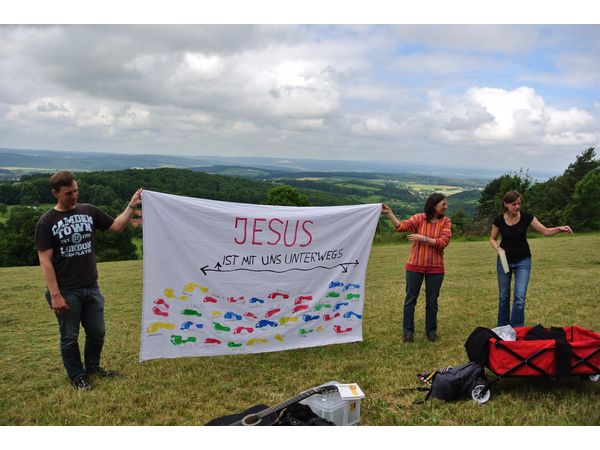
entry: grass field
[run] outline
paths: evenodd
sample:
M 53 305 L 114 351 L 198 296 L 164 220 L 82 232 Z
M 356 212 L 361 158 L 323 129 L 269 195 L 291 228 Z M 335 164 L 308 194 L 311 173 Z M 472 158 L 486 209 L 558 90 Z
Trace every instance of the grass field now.
M 200 425 L 217 416 L 233 413 L 258 403 L 276 404 L 308 388 L 332 380 L 358 383 L 366 395 L 361 406 L 361 425 L 600 425 L 600 384 L 576 378 L 561 382 L 519 378 L 503 380 L 492 387 L 492 400 L 483 406 L 468 400 L 448 402 L 433 400 L 421 405 L 413 402 L 424 394 L 400 389 L 417 385 L 415 373 L 468 361 L 462 344 L 476 326 L 495 327 L 497 295 L 494 255 L 487 242 L 452 242 L 446 252 L 447 271 L 440 300 L 438 341 L 432 344 L 424 338 L 424 301 L 420 297 L 416 314 L 416 343 L 408 345 L 401 342 L 401 321 L 404 284 L 404 264 L 410 248 L 404 243 L 373 247 L 368 268 L 362 342 L 272 353 L 221 357 L 191 358 L 138 362 L 142 291 L 142 260 L 99 264 L 100 282 L 106 301 L 107 335 L 102 366 L 120 370 L 123 376 L 110 380 L 98 380 L 91 392 L 76 392 L 68 384 L 59 354 L 57 324 L 43 297 L 44 285 L 39 267 L 0 268 L 0 322 L 1 326 L 0 425 Z M 527 324 L 548 326 L 576 324 L 600 331 L 600 253 L 600 233 L 529 240 L 533 254 L 533 267 L 527 302 Z

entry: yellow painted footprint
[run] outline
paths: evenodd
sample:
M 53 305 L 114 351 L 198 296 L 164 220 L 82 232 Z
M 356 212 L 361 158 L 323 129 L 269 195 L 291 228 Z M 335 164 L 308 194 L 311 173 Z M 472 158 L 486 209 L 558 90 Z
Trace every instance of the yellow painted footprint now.
M 175 329 L 175 325 L 170 323 L 162 322 L 156 322 L 152 324 L 146 329 L 147 334 L 148 333 L 155 333 L 159 331 L 159 329 L 163 328 L 169 330 Z
M 184 286 L 183 291 L 187 293 L 191 293 L 194 289 L 199 289 L 202 293 L 207 293 L 209 289 L 207 287 L 201 286 L 196 283 L 192 282 L 189 282 Z
M 267 343 L 268 341 L 267 339 L 255 338 L 254 338 L 247 341 L 247 345 L 251 346 L 257 343 Z
M 283 342 L 284 340 L 284 339 L 281 334 L 276 334 L 274 337 L 274 339 L 280 342 Z
M 164 295 L 168 298 L 173 298 L 181 300 L 188 300 L 188 296 L 182 295 L 184 296 L 179 296 L 175 295 L 174 290 L 170 288 L 165 288 L 164 293 Z

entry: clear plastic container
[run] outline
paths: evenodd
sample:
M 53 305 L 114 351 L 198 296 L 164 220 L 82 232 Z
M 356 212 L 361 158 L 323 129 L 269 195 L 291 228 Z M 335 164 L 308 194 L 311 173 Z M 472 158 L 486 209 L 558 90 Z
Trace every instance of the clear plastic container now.
M 342 400 L 338 392 L 334 391 L 323 394 L 319 394 L 313 395 L 300 402 L 310 407 L 312 411 L 320 417 L 330 420 L 339 426 L 354 425 L 358 425 L 360 418 L 360 399 L 356 400 Z M 323 385 L 340 384 L 336 381 L 331 381 Z

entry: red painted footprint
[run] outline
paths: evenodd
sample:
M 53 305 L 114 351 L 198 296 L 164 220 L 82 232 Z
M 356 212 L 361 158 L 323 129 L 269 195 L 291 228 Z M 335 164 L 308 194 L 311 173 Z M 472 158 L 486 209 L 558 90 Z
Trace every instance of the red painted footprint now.
M 277 292 L 272 292 L 274 293 L 270 293 L 268 296 L 269 299 L 276 299 L 277 297 L 281 297 L 284 299 L 288 299 L 289 297 L 289 295 L 285 293 Z
M 342 329 L 340 325 L 336 325 L 332 328 L 334 328 L 335 333 L 339 334 L 346 333 L 352 331 L 352 329 L 351 327 L 345 328 L 347 329 Z
M 294 304 L 296 305 L 300 304 L 303 301 L 310 301 L 314 298 L 311 296 L 299 296 L 294 300 Z
M 325 314 L 323 317 L 323 318 L 325 321 L 329 321 L 340 316 L 340 315 L 339 311 L 332 316 L 329 314 Z
M 310 307 L 307 305 L 299 305 L 295 307 L 294 306 L 293 313 L 295 313 L 304 310 L 308 309 Z
M 278 307 L 267 312 L 265 315 L 266 318 L 270 318 L 271 317 L 275 314 L 281 311 L 280 307 L 279 309 Z
M 164 311 L 163 311 L 157 306 L 156 306 L 152 308 L 154 315 L 165 317 L 168 317 L 168 312 Z

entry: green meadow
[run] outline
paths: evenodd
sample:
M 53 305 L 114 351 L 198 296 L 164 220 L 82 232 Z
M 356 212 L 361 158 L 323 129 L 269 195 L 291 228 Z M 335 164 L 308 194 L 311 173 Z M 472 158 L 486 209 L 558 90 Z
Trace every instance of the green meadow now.
M 99 264 L 100 282 L 106 301 L 107 338 L 103 355 L 103 367 L 121 370 L 121 378 L 95 380 L 92 392 L 77 392 L 69 385 L 60 359 L 56 321 L 43 296 L 44 284 L 40 267 L 0 268 L 0 361 L 0 425 L 201 425 L 215 417 L 240 411 L 254 404 L 277 404 L 306 389 L 333 380 L 358 383 L 366 395 L 361 404 L 361 425 L 600 425 L 600 384 L 576 377 L 561 382 L 537 378 L 510 378 L 492 385 L 492 399 L 484 406 L 467 399 L 451 402 L 433 400 L 417 405 L 424 393 L 401 390 L 419 385 L 415 373 L 467 362 L 464 341 L 476 326 L 494 327 L 497 313 L 497 291 L 494 254 L 487 241 L 452 242 L 446 251 L 447 271 L 439 304 L 439 341 L 430 344 L 424 336 L 424 300 L 420 298 L 417 307 L 415 344 L 402 344 L 401 329 L 405 263 L 410 247 L 399 238 L 397 243 L 373 247 L 367 273 L 362 342 L 254 355 L 190 358 L 137 362 L 140 340 L 143 264 L 140 260 Z M 600 233 L 530 239 L 533 256 L 533 269 L 527 297 L 526 322 L 530 325 L 559 326 L 575 324 L 600 331 Z

